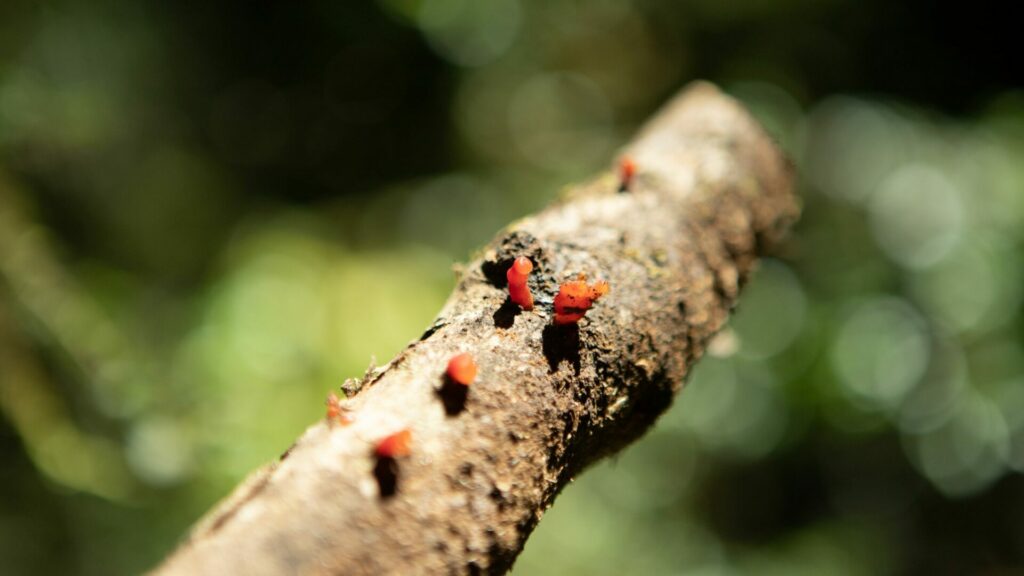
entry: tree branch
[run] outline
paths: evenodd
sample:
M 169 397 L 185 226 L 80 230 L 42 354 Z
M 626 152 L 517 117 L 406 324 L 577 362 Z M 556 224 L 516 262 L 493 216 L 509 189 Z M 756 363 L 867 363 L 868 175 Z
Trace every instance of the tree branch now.
M 638 438 L 668 406 L 709 339 L 725 322 L 760 253 L 780 239 L 798 215 L 789 166 L 774 144 L 739 105 L 708 84 L 696 84 L 668 104 L 625 150 L 639 168 L 629 191 L 619 192 L 618 178 L 610 171 L 574 189 L 563 201 L 504 230 L 466 270 L 432 327 L 388 364 L 369 376 L 359 392 L 345 403 L 354 421 L 348 426 L 326 421 L 314 425 L 275 463 L 255 473 L 195 528 L 189 538 L 156 571 L 157 575 L 502 573 L 510 567 L 533 528 L 567 482 L 591 463 Z M 551 305 L 560 283 L 581 275 L 607 280 L 611 288 L 578 324 L 553 325 Z M 529 282 L 538 306 L 528 313 L 507 301 L 505 272 L 517 255 L 528 255 L 536 265 Z M 473 353 L 480 371 L 464 398 L 454 397 L 443 379 L 448 358 L 464 350 Z M 413 433 L 410 456 L 380 463 L 373 451 L 380 438 L 407 427 Z M 394 495 L 384 493 L 393 480 Z

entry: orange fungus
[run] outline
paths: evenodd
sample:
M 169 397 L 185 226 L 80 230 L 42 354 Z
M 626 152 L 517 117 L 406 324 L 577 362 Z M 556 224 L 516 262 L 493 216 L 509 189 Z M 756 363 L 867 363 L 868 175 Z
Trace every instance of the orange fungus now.
M 407 456 L 411 453 L 411 442 L 412 436 L 410 430 L 406 428 L 387 436 L 378 442 L 375 448 L 375 453 L 378 458 L 395 458 Z
M 326 400 L 327 409 L 326 414 L 328 419 L 343 425 L 351 424 L 351 419 L 348 415 L 343 407 L 339 398 L 334 392 L 330 392 Z
M 633 181 L 636 171 L 636 164 L 630 157 L 623 157 L 619 163 L 619 191 L 624 192 L 628 191 Z
M 518 256 L 508 270 L 507 275 L 509 290 L 509 296 L 513 303 L 517 304 L 524 310 L 528 311 L 533 309 L 533 298 L 526 281 L 533 268 L 533 264 L 531 260 L 524 256 Z
M 604 281 L 598 281 L 591 285 L 587 284 L 583 278 L 562 284 L 554 300 L 554 324 L 566 324 L 578 322 L 592 306 L 595 301 L 609 291 L 609 284 Z
M 469 386 L 475 379 L 477 372 L 477 366 L 471 354 L 467 353 L 460 353 L 449 360 L 447 367 L 447 374 L 450 379 L 459 384 Z

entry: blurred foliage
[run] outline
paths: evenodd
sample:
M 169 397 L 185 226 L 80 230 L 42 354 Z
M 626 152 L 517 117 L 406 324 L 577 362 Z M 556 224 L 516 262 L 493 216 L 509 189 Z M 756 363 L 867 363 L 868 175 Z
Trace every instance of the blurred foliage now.
M 139 572 L 162 558 L 192 521 L 254 467 L 277 456 L 323 409 L 323 397 L 376 358 L 383 362 L 427 326 L 454 282 L 450 267 L 509 221 L 547 204 L 564 184 L 603 168 L 640 121 L 690 78 L 711 78 L 745 102 L 792 156 L 801 174 L 806 213 L 792 242 L 756 274 L 728 331 L 716 342 L 673 408 L 646 438 L 570 486 L 529 541 L 517 574 L 1004 574 L 1024 571 L 1024 318 L 1024 97 L 1021 70 L 998 56 L 1015 54 L 1013 20 L 980 6 L 942 7 L 923 2 L 764 0 L 735 3 L 658 0 L 387 0 L 256 7 L 238 2 L 175 5 L 153 2 L 13 0 L 0 5 L 0 460 L 0 560 L 3 574 L 122 574 Z M 949 42 L 976 27 L 988 31 L 987 43 Z

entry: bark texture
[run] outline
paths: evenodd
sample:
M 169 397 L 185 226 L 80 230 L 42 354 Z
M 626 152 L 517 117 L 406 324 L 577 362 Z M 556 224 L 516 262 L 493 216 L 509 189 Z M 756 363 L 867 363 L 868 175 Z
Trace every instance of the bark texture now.
M 708 84 L 695 84 L 683 92 L 650 121 L 625 151 L 639 168 L 630 191 L 622 193 L 612 170 L 571 190 L 563 200 L 540 213 L 511 224 L 467 267 L 450 298 L 429 330 L 385 366 L 370 373 L 345 404 L 354 420 L 347 427 L 326 421 L 313 425 L 278 461 L 257 472 L 206 517 L 155 573 L 165 576 L 192 574 L 401 574 L 502 573 L 509 568 L 540 518 L 566 483 L 588 465 L 638 438 L 670 404 L 711 336 L 723 325 L 760 253 L 780 239 L 798 216 L 790 166 L 772 141 L 740 105 Z M 578 324 L 554 326 L 550 306 L 560 283 L 582 274 L 609 282 L 611 289 Z M 515 256 L 526 254 L 536 265 L 528 283 L 537 302 L 534 311 L 522 312 L 507 300 L 505 273 Z M 449 357 L 469 350 L 480 367 L 476 381 L 463 394 L 443 377 Z M 413 433 L 410 456 L 379 462 L 373 448 L 382 437 L 407 427 Z

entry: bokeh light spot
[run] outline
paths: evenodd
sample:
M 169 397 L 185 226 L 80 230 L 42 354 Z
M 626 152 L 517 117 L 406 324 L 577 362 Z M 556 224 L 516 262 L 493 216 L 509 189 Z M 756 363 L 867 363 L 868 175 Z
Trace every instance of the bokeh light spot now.
M 168 485 L 180 482 L 191 473 L 193 462 L 191 446 L 183 428 L 175 422 L 165 417 L 152 417 L 140 421 L 130 432 L 126 449 L 127 459 L 133 470 L 143 478 L 154 485 Z
M 464 66 L 480 66 L 497 58 L 506 52 L 515 38 L 519 27 L 521 10 L 518 0 L 490 0 L 483 2 L 472 0 L 423 0 L 418 13 L 418 23 L 431 46 L 441 55 L 453 63 Z
M 925 324 L 920 315 L 903 300 L 892 297 L 880 297 L 860 304 L 844 322 L 835 341 L 832 353 L 832 363 L 844 390 L 853 398 L 875 408 L 895 409 L 924 372 L 929 358 L 929 344 Z
M 547 73 L 534 76 L 517 89 L 509 105 L 508 117 L 512 138 L 521 154 L 536 165 L 554 171 L 566 171 L 595 165 L 608 156 L 613 145 L 611 129 L 612 111 L 606 96 L 594 82 L 579 74 L 557 73 Z
M 799 334 L 803 326 L 806 309 L 806 297 L 798 279 L 788 266 L 777 260 L 768 259 L 763 261 L 750 284 L 745 290 L 743 302 L 731 322 L 740 339 L 739 356 L 749 359 L 764 359 L 778 354 L 787 348 Z
M 897 263 L 910 268 L 920 268 L 936 262 L 951 250 L 963 232 L 964 208 L 960 195 L 949 179 L 936 170 L 922 165 L 911 165 L 902 168 L 883 181 L 869 203 L 872 231 L 879 246 Z

